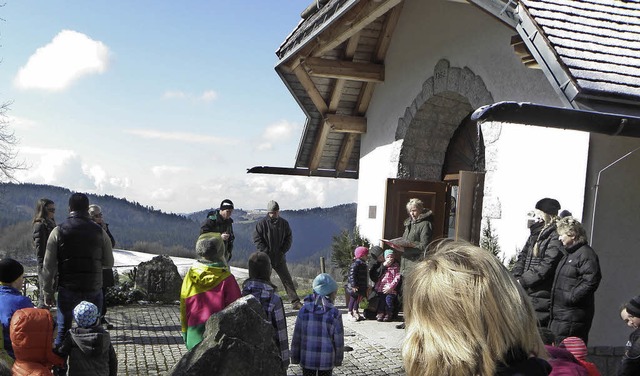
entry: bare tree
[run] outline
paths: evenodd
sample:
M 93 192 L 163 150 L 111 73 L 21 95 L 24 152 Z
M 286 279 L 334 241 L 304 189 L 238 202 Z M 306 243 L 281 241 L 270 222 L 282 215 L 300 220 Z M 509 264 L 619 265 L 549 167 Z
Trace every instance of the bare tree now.
M 11 102 L 5 102 L 0 105 L 0 182 L 12 181 L 15 180 L 14 173 L 17 171 L 25 168 L 23 163 L 17 160 L 17 152 L 15 151 L 18 141 L 13 131 L 10 130 L 10 122 L 7 114 Z

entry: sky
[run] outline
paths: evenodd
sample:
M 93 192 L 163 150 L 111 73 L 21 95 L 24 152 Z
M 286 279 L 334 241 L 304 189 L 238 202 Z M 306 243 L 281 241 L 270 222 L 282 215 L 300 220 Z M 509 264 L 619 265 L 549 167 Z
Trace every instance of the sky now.
M 28 168 L 15 174 L 19 182 L 55 185 L 74 191 L 115 196 L 171 213 L 187 213 L 217 207 L 224 198 L 232 199 L 237 209 L 264 209 L 271 198 L 278 201 L 282 210 L 332 206 L 356 201 L 357 180 L 248 174 L 246 170 L 254 166 L 293 167 L 306 117 L 274 70 L 277 60 L 275 52 L 300 20 L 300 13 L 312 2 L 300 0 L 116 1 L 6 0 L 0 10 L 0 102 L 11 102 L 7 120 L 19 143 L 15 151 Z

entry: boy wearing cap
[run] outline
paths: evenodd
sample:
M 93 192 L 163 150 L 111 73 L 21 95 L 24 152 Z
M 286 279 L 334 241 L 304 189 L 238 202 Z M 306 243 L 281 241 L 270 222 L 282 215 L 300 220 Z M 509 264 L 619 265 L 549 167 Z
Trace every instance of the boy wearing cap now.
M 73 310 L 73 316 L 77 326 L 68 331 L 62 344 L 57 350 L 60 355 L 67 358 L 69 375 L 79 374 L 97 374 L 113 376 L 117 375 L 117 357 L 111 342 L 109 333 L 104 330 L 99 321 L 100 313 L 97 306 L 90 302 L 86 301 L 81 301 Z
M 635 329 L 631 334 L 626 344 L 625 351 L 616 374 L 618 376 L 623 376 L 640 375 L 640 295 L 633 298 L 626 304 L 620 315 L 627 324 L 627 325 Z
M 338 286 L 334 279 L 328 273 L 322 273 L 313 280 L 313 293 L 304 298 L 304 303 L 298 314 L 292 339 L 291 352 L 291 363 L 301 365 L 304 376 L 311 375 L 323 376 L 332 374 L 332 369 L 342 364 L 344 353 L 344 334 L 342 316 L 338 309 L 333 304 Z
M 219 209 L 208 212 L 207 217 L 201 226 L 200 235 L 207 233 L 219 233 L 224 243 L 226 251 L 226 261 L 228 261 L 232 258 L 233 245 L 235 237 L 233 231 L 233 220 L 231 216 L 234 209 L 234 203 L 229 199 L 224 199 L 221 203 Z
M 263 252 L 255 252 L 249 256 L 248 262 L 249 278 L 243 283 L 242 294 L 244 296 L 251 294 L 261 303 L 268 321 L 271 323 L 275 330 L 275 335 L 274 339 L 279 348 L 283 366 L 285 369 L 289 364 L 290 353 L 289 348 L 287 329 L 284 307 L 282 300 L 275 290 L 275 286 L 271 283 L 270 278 L 272 270 L 269 256 Z
M 206 322 L 212 314 L 219 312 L 239 298 L 241 294 L 238 284 L 226 263 L 224 243 L 220 234 L 215 233 L 200 236 L 196 244 L 196 253 L 197 261 L 190 267 L 183 280 L 180 297 L 180 318 L 182 335 L 186 346 L 189 350 L 202 341 Z
M 9 356 L 15 358 L 12 345 L 10 338 L 10 324 L 13 314 L 18 310 L 24 308 L 30 308 L 34 306 L 30 299 L 21 293 L 23 282 L 24 267 L 19 262 L 11 258 L 5 258 L 0 261 L 0 321 L 2 325 L 4 348 Z

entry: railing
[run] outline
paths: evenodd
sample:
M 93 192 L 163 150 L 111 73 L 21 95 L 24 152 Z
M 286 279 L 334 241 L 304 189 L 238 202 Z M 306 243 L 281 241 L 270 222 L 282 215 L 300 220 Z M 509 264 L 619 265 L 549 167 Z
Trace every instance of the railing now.
M 23 283 L 22 290 L 23 295 L 29 297 L 33 304 L 37 306 L 38 299 L 40 292 L 40 288 L 38 279 L 38 275 L 35 273 L 24 273 L 24 279 Z

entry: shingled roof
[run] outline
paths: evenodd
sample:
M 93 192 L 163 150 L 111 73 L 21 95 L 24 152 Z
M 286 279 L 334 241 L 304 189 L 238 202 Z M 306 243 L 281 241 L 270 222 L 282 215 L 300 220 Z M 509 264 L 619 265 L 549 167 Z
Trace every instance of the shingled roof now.
M 517 28 L 519 33 L 536 59 L 558 91 L 571 107 L 613 111 L 616 105 L 601 102 L 625 103 L 637 106 L 640 102 L 640 3 L 634 1 L 604 0 L 522 0 L 518 14 L 522 20 Z M 626 112 L 630 109 L 622 109 Z
M 384 59 L 402 8 L 403 0 L 316 0 L 304 11 L 302 19 L 276 52 L 280 60 L 275 68 L 307 116 L 293 168 L 281 167 L 254 167 L 248 172 L 276 174 L 358 178 L 361 134 L 367 131 L 366 114 L 376 83 L 384 81 Z M 467 0 L 516 30 L 526 47 L 527 66 L 541 68 L 567 108 L 640 116 L 640 2 L 613 0 L 521 0 L 516 10 L 514 0 Z

